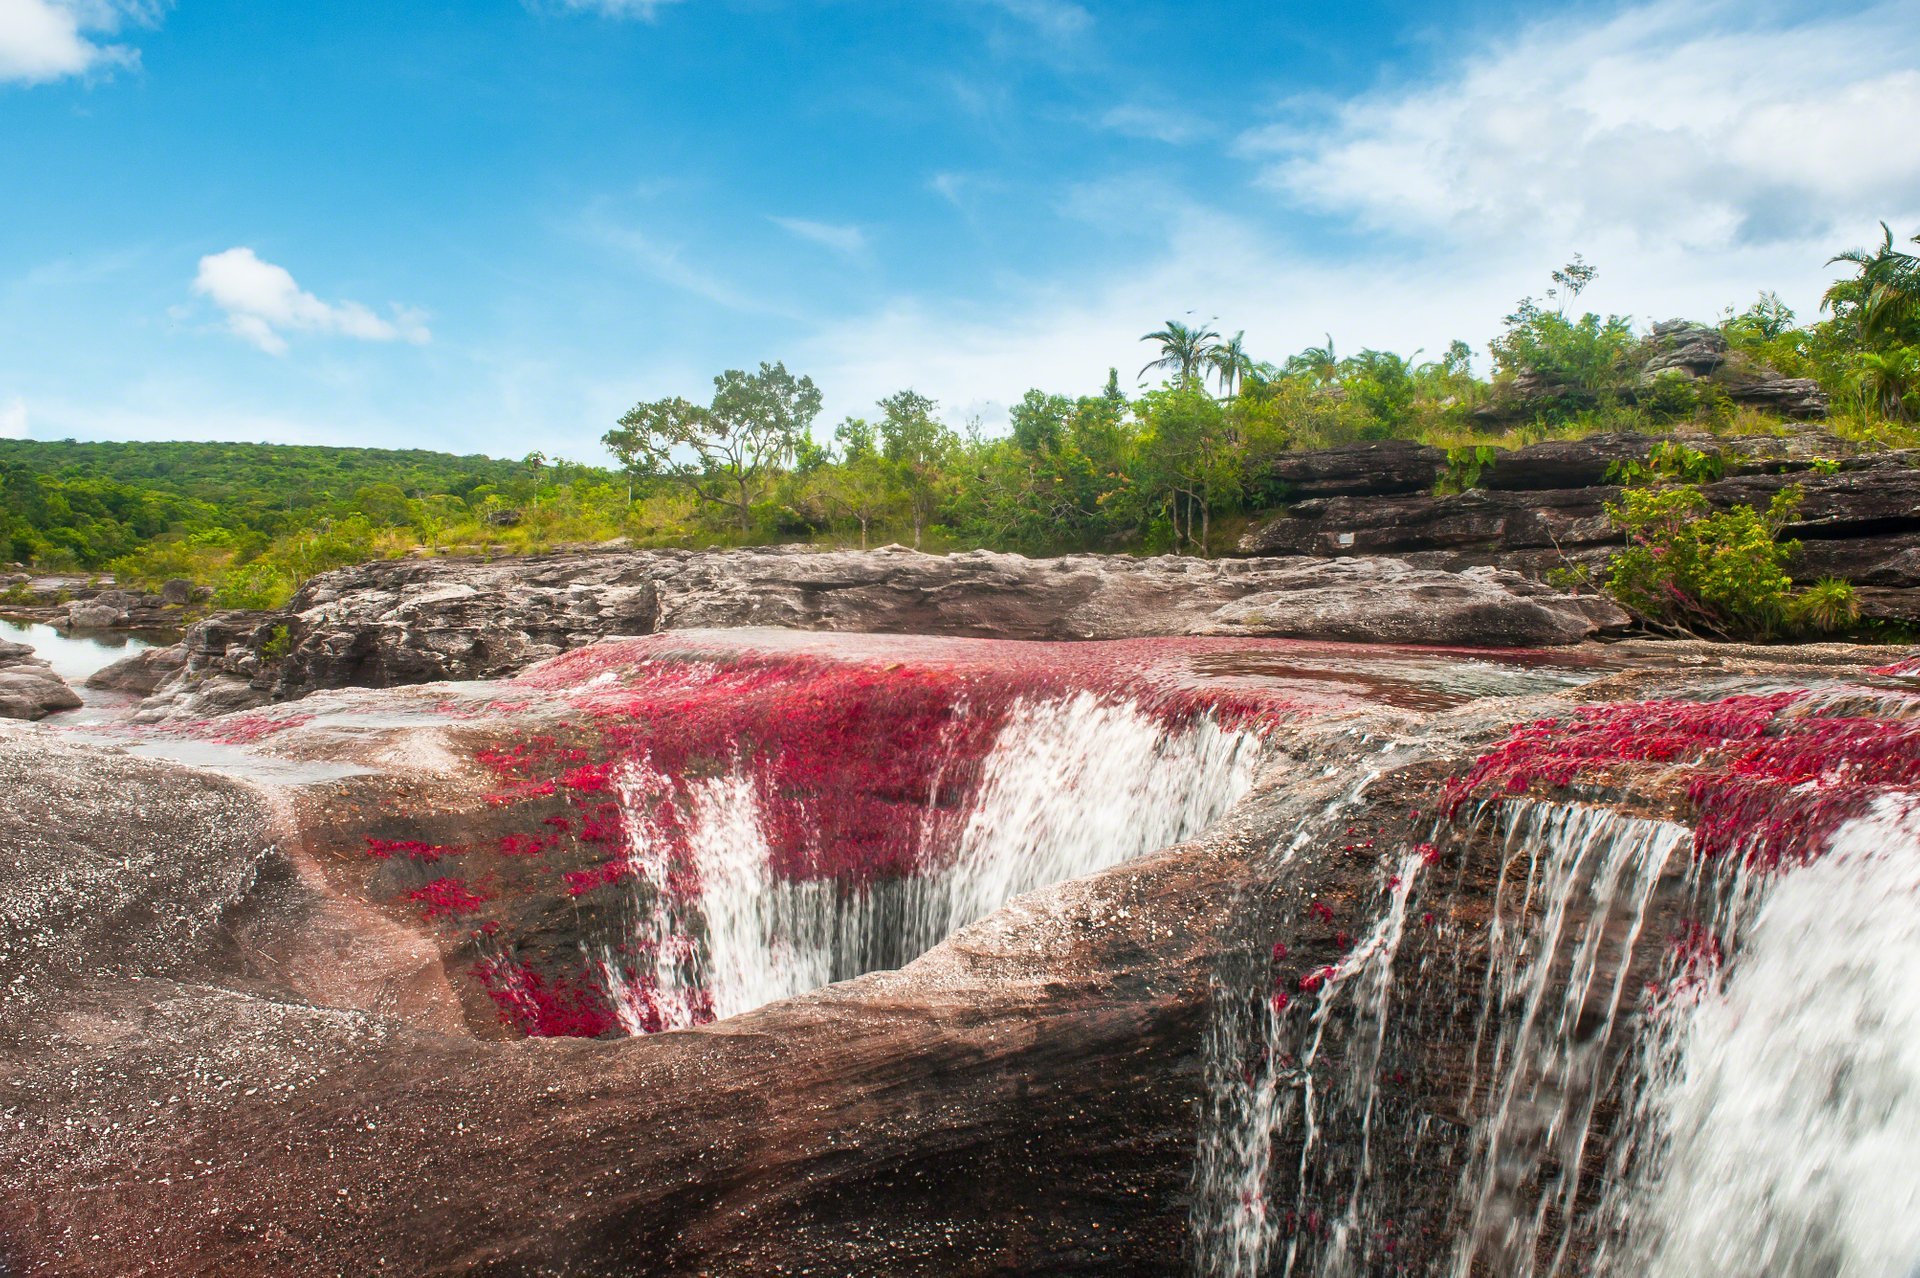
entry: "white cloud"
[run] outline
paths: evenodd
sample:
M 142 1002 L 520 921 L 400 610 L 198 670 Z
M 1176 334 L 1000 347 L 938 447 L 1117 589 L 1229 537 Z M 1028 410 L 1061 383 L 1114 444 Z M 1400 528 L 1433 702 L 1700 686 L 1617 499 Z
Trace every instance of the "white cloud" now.
M 770 217 L 770 221 L 797 237 L 846 255 L 856 255 L 864 251 L 867 245 L 866 233 L 857 225 L 825 223 L 803 219 L 782 217 Z
M 1093 183 L 1066 192 L 1058 211 L 1122 236 L 1106 271 L 1028 280 L 972 303 L 902 294 L 819 330 L 797 359 L 830 391 L 829 414 L 868 411 L 868 401 L 908 384 L 943 401 L 955 422 L 976 411 L 995 423 L 1027 387 L 1092 392 L 1115 365 L 1127 387 L 1148 355 L 1137 338 L 1168 318 L 1210 320 L 1230 332 L 1244 328 L 1255 357 L 1278 360 L 1332 334 L 1342 351 L 1368 346 L 1433 357 L 1457 336 L 1483 348 L 1521 296 L 1541 294 L 1550 271 L 1581 250 L 1600 270 L 1581 304 L 1631 315 L 1641 324 L 1677 316 L 1707 319 L 1770 288 L 1808 318 L 1837 269 L 1824 265 L 1834 251 L 1878 238 L 1878 219 L 1920 227 L 1920 71 L 1920 0 L 1899 0 L 1860 12 L 1784 21 L 1777 10 L 1665 1 L 1583 21 L 1553 18 L 1460 59 L 1431 83 L 1375 90 L 1242 139 L 1241 152 L 1286 207 L 1229 215 L 1142 174 L 1112 189 Z M 1368 231 L 1349 245 L 1299 237 L 1301 209 Z M 957 175 L 942 175 L 932 187 L 956 202 L 964 190 Z
M 1208 131 L 1203 122 L 1182 112 L 1134 103 L 1116 105 L 1103 113 L 1098 121 L 1102 127 L 1125 136 L 1177 145 L 1195 140 Z
M 22 399 L 16 397 L 0 406 L 0 439 L 23 439 L 27 437 L 28 427 L 28 418 L 26 406 Z
M 129 22 L 156 23 L 163 6 L 151 0 L 0 0 L 0 82 L 39 83 L 114 67 L 132 65 L 138 61 L 138 52 L 127 45 L 101 43 L 98 36 L 114 34 Z
M 645 21 L 653 21 L 658 15 L 659 10 L 681 0 L 559 0 L 560 7 L 569 11 L 592 12 L 615 18 L 635 18 Z
M 1038 32 L 1056 39 L 1063 39 L 1077 35 L 1091 26 L 1094 20 L 1088 10 L 1071 0 L 972 0 L 972 2 L 996 9 L 1035 28 Z
M 251 248 L 237 247 L 201 258 L 192 288 L 226 313 L 227 328 L 236 335 L 273 355 L 287 353 L 286 332 L 313 332 L 381 342 L 401 340 L 423 345 L 432 339 L 421 312 L 394 304 L 385 318 L 358 302 L 328 303 L 301 289 L 286 269 L 260 259 Z
M 1545 232 L 1568 242 L 1601 234 L 1706 249 L 1832 234 L 1868 218 L 1920 212 L 1920 17 L 1920 0 L 1891 0 L 1851 14 L 1781 17 L 1779 9 L 1712 0 L 1656 0 L 1598 21 L 1545 20 L 1423 87 L 1388 87 L 1337 106 L 1328 118 L 1258 130 L 1244 139 L 1247 151 L 1268 161 L 1264 180 L 1292 200 L 1378 228 L 1489 242 Z

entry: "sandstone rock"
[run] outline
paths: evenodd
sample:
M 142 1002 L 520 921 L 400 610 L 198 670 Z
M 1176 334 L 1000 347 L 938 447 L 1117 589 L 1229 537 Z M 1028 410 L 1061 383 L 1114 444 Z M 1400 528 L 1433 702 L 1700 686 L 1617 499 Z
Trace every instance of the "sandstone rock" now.
M 1646 384 L 1663 372 L 1678 371 L 1694 378 L 1706 377 L 1726 362 L 1730 345 L 1723 333 L 1713 326 L 1684 320 L 1670 320 L 1654 323 L 1647 341 L 1648 354 L 1641 368 L 1641 383 Z
M 183 668 L 142 712 L 149 718 L 204 711 L 215 691 L 222 709 L 324 689 L 496 677 L 602 638 L 674 629 L 774 626 L 798 629 L 1036 639 L 1086 639 L 1228 633 L 1355 639 L 1404 638 L 1411 622 L 1399 602 L 1371 596 L 1365 575 L 1350 567 L 1307 562 L 1076 555 L 1046 561 L 984 551 L 935 557 L 895 547 L 867 553 L 773 549 L 726 551 L 609 551 L 522 559 L 381 561 L 324 575 L 309 583 L 284 613 L 219 615 L 194 626 L 183 643 Z M 1625 616 L 1506 575 L 1455 583 L 1440 572 L 1387 563 L 1371 571 L 1395 590 L 1422 590 L 1428 604 L 1418 642 L 1523 646 L 1574 642 L 1625 623 Z M 1223 621 L 1219 609 L 1240 599 L 1271 592 L 1308 601 L 1290 612 L 1278 599 Z M 282 661 L 262 661 L 261 651 L 283 625 L 292 648 Z
M 55 712 L 79 707 L 83 701 L 45 661 L 33 656 L 31 646 L 0 640 L 0 718 L 37 720 Z
M 1332 496 L 1419 492 L 1432 488 L 1446 464 L 1445 450 L 1408 441 L 1391 440 L 1343 445 L 1325 449 L 1283 455 L 1268 466 L 1262 478 L 1284 485 L 1289 500 Z
M 469 821 L 463 843 L 494 835 L 484 784 L 431 747 L 473 724 L 395 729 L 427 740 L 355 755 L 416 759 L 414 769 L 270 796 L 206 773 L 0 731 L 0 850 L 0 1099 L 0 1252 L 9 1273 L 246 1278 L 308 1273 L 648 1274 L 1176 1273 L 1192 1264 L 1193 1163 L 1211 1064 L 1244 1078 L 1275 1063 L 1260 1053 L 1207 1062 L 1210 1010 L 1245 997 L 1249 1024 L 1265 1025 L 1268 1000 L 1346 958 L 1384 908 L 1386 861 L 1440 841 L 1408 900 L 1387 1042 L 1362 1043 L 1368 1022 L 1298 1007 L 1283 1028 L 1327 1037 L 1312 1078 L 1336 1082 L 1341 1062 L 1386 1054 L 1391 1103 L 1361 1108 L 1323 1086 L 1317 1156 L 1351 1166 L 1368 1135 L 1369 1191 L 1393 1204 L 1396 1269 L 1441 1269 L 1459 1226 L 1445 1217 L 1478 1128 L 1510 1092 L 1460 1082 L 1490 1068 L 1481 1047 L 1532 1004 L 1484 997 L 1491 918 L 1532 905 L 1514 843 L 1478 811 L 1435 836 L 1445 784 L 1519 724 L 1571 719 L 1621 700 L 1697 698 L 1705 674 L 1734 690 L 1743 671 L 1766 686 L 1828 686 L 1892 655 L 1833 646 L 1811 651 L 1644 644 L 1623 655 L 1620 672 L 1573 693 L 1499 699 L 1426 717 L 1385 712 L 1287 732 L 1280 757 L 1229 819 L 1190 843 L 1020 898 L 899 971 L 874 973 L 701 1028 L 631 1040 L 488 1041 L 445 1019 L 445 998 L 466 964 L 422 965 L 413 930 L 361 892 L 364 836 L 425 816 Z M 1592 946 L 1600 988 L 1644 988 L 1700 904 L 1679 865 L 1654 879 L 1645 910 Z M 1542 779 L 1516 798 L 1689 821 L 1675 761 L 1662 752 L 1558 790 Z M 1646 1000 L 1621 1000 L 1617 1034 L 1582 1038 L 1602 1079 L 1627 1062 Z M 1619 1106 L 1600 1104 L 1578 1120 L 1592 1166 L 1605 1167 Z M 1301 1166 L 1299 1110 L 1270 1126 L 1274 1166 Z M 1568 875 L 1572 929 L 1614 896 Z M 283 749 L 334 755 L 340 734 L 314 722 Z M 1514 1175 L 1514 1217 L 1533 1216 L 1540 1186 Z M 1288 1211 L 1297 1177 L 1278 1175 L 1258 1201 Z M 362 711 L 403 708 L 404 692 L 364 694 Z
M 1307 562 L 1272 574 L 1262 583 L 1265 588 L 1218 609 L 1211 632 L 1432 645 L 1458 645 L 1460 633 L 1503 634 L 1502 646 L 1529 647 L 1576 643 L 1601 631 L 1624 629 L 1630 618 L 1608 599 L 1561 594 L 1517 574 L 1485 567 L 1450 573 L 1419 569 L 1395 559 L 1351 558 L 1324 565 Z
M 186 663 L 187 655 L 183 646 L 169 646 L 148 648 L 95 671 L 85 682 L 88 687 L 136 693 L 143 696 L 151 694 L 167 679 L 181 670 Z

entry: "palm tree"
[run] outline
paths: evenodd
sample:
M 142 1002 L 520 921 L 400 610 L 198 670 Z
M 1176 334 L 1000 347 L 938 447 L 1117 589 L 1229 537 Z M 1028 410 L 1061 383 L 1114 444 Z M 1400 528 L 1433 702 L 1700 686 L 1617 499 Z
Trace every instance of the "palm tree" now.
M 1828 264 L 1849 263 L 1859 270 L 1855 278 L 1836 282 L 1823 296 L 1821 306 L 1839 311 L 1842 306 L 1852 307 L 1864 337 L 1889 336 L 1911 326 L 1920 326 L 1920 256 L 1895 249 L 1891 228 L 1882 221 L 1883 243 L 1873 249 L 1853 249 L 1830 258 Z M 1920 245 L 1920 235 L 1913 242 Z
M 1223 397 L 1230 399 L 1246 374 L 1253 369 L 1253 362 L 1245 350 L 1243 329 L 1226 341 L 1216 343 L 1208 353 L 1207 360 L 1219 378 Z
M 1903 347 L 1885 351 L 1866 351 L 1858 355 L 1854 379 L 1862 400 L 1884 416 L 1897 420 L 1910 418 L 1915 408 L 1920 406 L 1920 348 Z
M 1333 340 L 1328 333 L 1324 347 L 1309 348 L 1288 359 L 1285 371 L 1290 374 L 1305 373 L 1318 382 L 1326 382 L 1334 379 L 1338 371 L 1338 360 Z
M 1156 368 L 1176 369 L 1177 383 L 1183 387 L 1191 385 L 1198 370 L 1209 361 L 1218 333 L 1201 326 L 1190 327 L 1170 319 L 1163 329 L 1149 333 L 1139 340 L 1159 342 L 1162 356 L 1142 367 L 1141 375 Z

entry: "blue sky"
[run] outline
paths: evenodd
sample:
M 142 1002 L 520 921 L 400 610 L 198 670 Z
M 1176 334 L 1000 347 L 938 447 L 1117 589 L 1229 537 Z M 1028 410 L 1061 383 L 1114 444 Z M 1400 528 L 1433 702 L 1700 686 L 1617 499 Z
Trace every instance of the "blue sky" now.
M 420 446 L 517 456 L 536 448 L 587 459 L 618 412 L 640 398 L 705 395 L 716 371 L 778 358 L 822 384 L 829 422 L 908 384 L 993 427 L 1027 386 L 1088 392 L 1117 364 L 1127 380 L 1147 357 L 1136 338 L 1168 317 L 1213 319 L 1274 360 L 1331 334 L 1340 348 L 1442 349 L 1455 336 L 1482 345 L 1514 302 L 1577 250 L 1601 268 L 1590 302 L 1646 320 L 1713 313 L 1768 286 L 1811 312 L 1833 250 L 1920 223 L 1920 0 L 1821 6 L 1693 0 L 1634 5 L 1123 3 L 1065 0 L 335 0 L 299 5 L 219 0 L 0 0 L 0 433 L 50 438 L 219 438 Z

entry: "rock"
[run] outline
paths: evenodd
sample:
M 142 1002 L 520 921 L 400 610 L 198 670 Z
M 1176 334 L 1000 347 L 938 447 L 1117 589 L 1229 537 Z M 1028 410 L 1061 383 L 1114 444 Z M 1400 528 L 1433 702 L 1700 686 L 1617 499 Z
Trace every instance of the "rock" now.
M 1655 323 L 1646 342 L 1647 354 L 1639 375 L 1643 385 L 1648 384 L 1662 372 L 1678 371 L 1692 378 L 1703 378 L 1720 368 L 1727 360 L 1729 344 L 1724 334 L 1712 326 L 1682 319 Z
M 1494 460 L 1481 468 L 1478 487 L 1491 490 L 1563 490 L 1598 487 L 1608 483 L 1607 474 L 1617 465 L 1645 461 L 1659 440 L 1644 434 L 1626 432 L 1589 436 L 1576 440 L 1553 440 L 1497 452 Z
M 1269 575 L 1262 589 L 1216 611 L 1211 632 L 1447 646 L 1466 644 L 1529 647 L 1576 643 L 1599 632 L 1625 630 L 1630 618 L 1609 600 L 1593 596 L 1567 596 L 1514 573 L 1483 567 L 1454 573 L 1420 569 L 1395 559 L 1350 558 L 1323 565 L 1307 561 Z M 1458 637 L 1468 632 L 1478 636 L 1468 641 Z
M 1618 498 L 1618 488 L 1597 487 L 1539 491 L 1476 489 L 1445 497 L 1426 494 L 1356 498 L 1331 498 L 1299 503 L 1278 517 L 1252 528 L 1240 541 L 1241 553 L 1260 555 L 1303 555 L 1329 557 L 1392 555 L 1441 550 L 1499 553 L 1618 540 L 1604 512 L 1606 501 Z
M 79 707 L 82 701 L 48 663 L 34 656 L 31 646 L 0 640 L 0 718 L 38 720 L 52 713 Z
M 1680 320 L 1656 323 L 1614 393 L 1630 401 L 1654 396 L 1674 376 L 1725 397 L 1731 402 L 1799 420 L 1824 418 L 1830 409 L 1827 395 L 1811 380 L 1786 377 L 1745 352 L 1732 351 L 1724 334 L 1712 326 Z M 1475 410 L 1474 417 L 1491 425 L 1528 420 L 1549 402 L 1562 408 L 1587 408 L 1599 403 L 1600 397 L 1592 391 L 1527 370 L 1516 376 L 1495 399 Z
M 307 584 L 284 613 L 218 615 L 193 626 L 183 643 L 183 668 L 141 712 L 148 718 L 206 712 L 205 692 L 218 688 L 220 708 L 234 709 L 251 691 L 255 703 L 300 696 L 318 689 L 497 677 L 602 638 L 677 629 L 775 626 L 795 629 L 1033 639 L 1088 639 L 1226 633 L 1365 639 L 1374 609 L 1381 609 L 1382 639 L 1404 635 L 1410 621 L 1392 601 L 1366 599 L 1366 583 L 1349 567 L 1308 562 L 1075 555 L 1045 561 L 979 551 L 938 557 L 892 547 L 865 554 L 782 548 L 724 551 L 609 551 L 490 561 L 458 559 L 382 561 L 329 573 Z M 1420 629 L 1428 643 L 1511 645 L 1573 643 L 1624 622 L 1624 618 L 1506 575 L 1455 583 L 1443 571 L 1385 564 L 1373 571 L 1397 590 L 1423 590 L 1431 608 Z M 1270 592 L 1306 600 L 1293 612 L 1272 603 L 1222 619 L 1222 606 Z M 290 650 L 277 662 L 261 655 L 283 626 Z M 1309 595 L 1317 580 L 1328 594 Z
M 1365 495 L 1426 491 L 1433 487 L 1446 464 L 1445 450 L 1408 441 L 1392 440 L 1343 445 L 1325 449 L 1285 454 L 1269 464 L 1255 482 L 1283 485 L 1288 500 L 1347 495 Z
M 1501 455 L 1481 473 L 1485 486 L 1450 495 L 1411 493 L 1305 500 L 1247 531 L 1238 548 L 1246 554 L 1339 557 L 1379 555 L 1408 558 L 1416 567 L 1456 571 L 1474 565 L 1496 565 L 1537 577 L 1569 564 L 1598 567 L 1623 540 L 1604 509 L 1620 497 L 1620 488 L 1601 481 L 1613 463 L 1645 456 L 1657 440 L 1633 434 L 1538 444 Z M 1891 590 L 1920 589 L 1920 555 L 1913 553 L 1920 522 L 1920 456 L 1902 451 L 1847 457 L 1845 442 L 1815 431 L 1802 434 L 1717 441 L 1709 436 L 1682 436 L 1691 447 L 1722 448 L 1728 477 L 1701 486 L 1706 499 L 1719 510 L 1745 505 L 1764 510 L 1779 491 L 1794 485 L 1802 492 L 1800 507 L 1784 535 L 1804 542 L 1789 570 L 1803 583 L 1832 575 Z
M 1334 1177 L 1364 1164 L 1368 1202 L 1392 1208 L 1395 1269 L 1441 1271 L 1461 1234 L 1451 1210 L 1490 1120 L 1528 1078 L 1488 1048 L 1542 1005 L 1571 1022 L 1591 1008 L 1552 982 L 1591 959 L 1595 990 L 1644 990 L 1701 908 L 1684 841 L 1667 870 L 1601 823 L 1639 816 L 1697 823 L 1684 783 L 1705 769 L 1668 753 L 1587 756 L 1580 777 L 1484 786 L 1457 821 L 1442 817 L 1451 787 L 1520 725 L 1569 724 L 1637 700 L 1663 705 L 1754 687 L 1867 688 L 1887 651 L 1636 644 L 1576 691 L 1492 698 L 1439 711 L 1363 710 L 1291 726 L 1242 804 L 1196 838 L 1095 875 L 1031 891 L 906 966 L 814 990 L 710 1026 L 634 1039 L 513 1041 L 483 1035 L 457 1015 L 479 939 L 432 926 L 370 881 L 366 837 L 411 838 L 434 820 L 474 858 L 503 831 L 476 750 L 555 729 L 549 718 L 431 721 L 418 714 L 445 690 L 349 693 L 358 725 L 292 724 L 279 738 L 282 755 L 353 759 L 373 772 L 271 794 L 197 770 L 0 731 L 0 840 L 10 872 L 0 886 L 0 1252 L 9 1273 L 246 1278 L 313 1273 L 651 1274 L 1154 1274 L 1194 1268 L 1194 1223 L 1256 1203 L 1274 1220 L 1344 1182 L 1287 1176 L 1201 1185 L 1194 1154 L 1241 1081 L 1341 1083 L 1371 1058 L 1380 1088 L 1320 1087 L 1317 1111 L 1275 1105 L 1256 1130 L 1258 1158 L 1289 1170 L 1315 1150 Z M 1651 1001 L 1635 996 L 1593 1013 L 1567 1097 L 1545 1088 L 1501 1150 L 1499 1210 L 1518 1220 L 1552 1217 L 1547 1176 L 1577 1139 L 1590 1169 L 1609 1168 L 1621 1104 L 1588 1104 L 1548 1141 L 1537 1129 L 1629 1066 Z M 1394 978 L 1362 985 L 1379 1006 L 1308 1001 L 1318 972 L 1350 961 L 1378 924 Z M 1498 921 L 1512 925 L 1549 1002 L 1485 995 Z M 1897 697 L 1807 702 L 1839 729 L 1879 717 L 1873 748 L 1900 741 Z M 1522 915 L 1564 904 L 1565 939 L 1533 965 Z M 1525 799 L 1572 832 L 1517 841 L 1504 822 Z M 1748 768 L 1757 740 L 1745 729 L 1719 745 L 1723 774 Z M 1244 1053 L 1211 1058 L 1213 1042 L 1252 1032 Z M 1887 784 L 1868 780 L 1838 800 L 1869 804 Z M 1291 1020 L 1267 1016 L 1291 992 Z
M 164 682 L 185 667 L 187 656 L 184 646 L 149 647 L 96 671 L 84 681 L 87 687 L 135 693 L 142 696 L 150 695 Z
M 127 614 L 124 608 L 95 600 L 75 600 L 68 604 L 66 610 L 66 626 L 76 629 L 109 629 L 124 622 Z
M 183 606 L 193 601 L 196 593 L 196 587 L 190 580 L 175 578 L 164 583 L 159 593 L 162 602 L 170 606 Z

